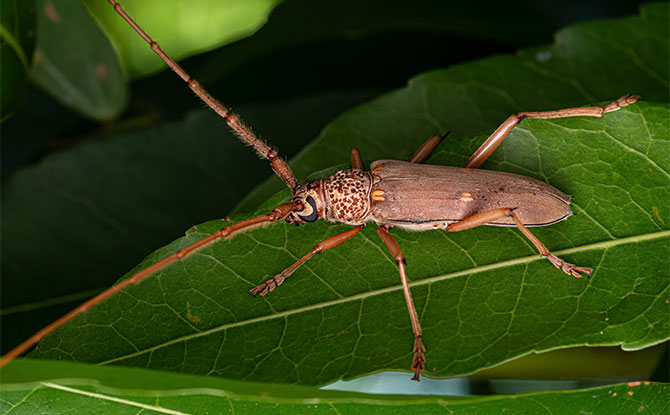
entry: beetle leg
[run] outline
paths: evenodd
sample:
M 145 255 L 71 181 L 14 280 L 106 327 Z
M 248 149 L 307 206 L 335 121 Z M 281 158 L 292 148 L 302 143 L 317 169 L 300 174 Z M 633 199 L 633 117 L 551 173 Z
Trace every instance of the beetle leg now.
M 591 268 L 581 267 L 566 262 L 552 254 L 540 240 L 534 235 L 530 231 L 520 220 L 511 208 L 498 208 L 479 213 L 447 226 L 446 230 L 452 232 L 456 232 L 480 226 L 504 217 L 511 217 L 519 229 L 533 244 L 539 252 L 541 256 L 546 257 L 556 268 L 560 269 L 567 274 L 577 277 L 581 277 L 583 273 L 590 277 L 593 271 Z
M 399 268 L 403 290 L 409 313 L 415 339 L 413 351 L 413 359 L 411 368 L 415 373 L 411 380 L 420 381 L 420 374 L 425 368 L 425 358 L 424 354 L 426 350 L 421 339 L 422 334 L 421 329 L 409 287 L 405 269 L 405 258 L 398 244 L 385 227 L 379 226 L 377 230 L 380 237 L 385 244 L 397 263 Z
M 282 284 L 286 278 L 292 275 L 297 269 L 314 255 L 336 247 L 354 237 L 366 225 L 359 225 L 354 228 L 327 238 L 315 246 L 313 250 L 277 275 L 263 283 L 251 289 L 250 291 L 253 296 L 259 295 L 263 296 L 272 291 L 278 286 Z
M 350 149 L 351 162 L 351 166 L 352 170 L 356 170 L 363 171 L 364 169 L 363 163 L 361 157 L 359 150 L 355 147 L 354 147 Z
M 465 165 L 466 168 L 478 168 L 502 142 L 515 126 L 519 124 L 524 118 L 545 119 L 550 119 L 583 116 L 600 117 L 605 113 L 617 110 L 621 108 L 637 101 L 641 97 L 634 95 L 628 94 L 616 100 L 604 107 L 588 107 L 563 109 L 551 111 L 535 112 L 522 112 L 511 116 L 498 127 L 482 145 L 478 148 Z
M 408 161 L 412 163 L 422 163 L 429 157 L 432 152 L 440 143 L 450 132 L 445 133 L 444 135 L 436 134 L 432 136 L 425 142 L 421 146 L 410 158 Z

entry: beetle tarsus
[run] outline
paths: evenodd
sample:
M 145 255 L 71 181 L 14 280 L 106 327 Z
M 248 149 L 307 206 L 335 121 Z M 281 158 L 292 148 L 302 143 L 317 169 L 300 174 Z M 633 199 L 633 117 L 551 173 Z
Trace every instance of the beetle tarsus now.
M 615 111 L 623 107 L 631 104 L 639 100 L 641 96 L 631 94 L 627 94 L 614 101 L 603 108 L 603 113 L 612 112 L 610 111 Z
M 415 339 L 413 360 L 412 364 L 411 369 L 415 371 L 414 375 L 411 380 L 420 381 L 420 373 L 425 370 L 425 356 L 424 354 L 426 350 L 423 344 L 420 336 L 416 336 Z
M 272 291 L 277 287 L 283 283 L 285 278 L 281 273 L 276 275 L 271 279 L 267 280 L 266 282 L 255 287 L 250 290 L 250 293 L 254 296 L 259 295 L 263 296 Z
M 582 274 L 586 274 L 587 278 L 591 276 L 593 271 L 591 268 L 584 267 L 580 267 L 570 263 L 568 263 L 552 254 L 548 254 L 546 257 L 556 268 L 560 269 L 567 274 L 579 278 L 583 276 Z

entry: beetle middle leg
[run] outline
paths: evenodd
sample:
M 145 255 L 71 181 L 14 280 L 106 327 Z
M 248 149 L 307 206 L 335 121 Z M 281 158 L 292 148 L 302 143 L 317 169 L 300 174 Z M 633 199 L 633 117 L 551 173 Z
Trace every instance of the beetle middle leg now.
M 593 271 L 591 268 L 581 267 L 568 263 L 552 254 L 540 240 L 534 235 L 530 231 L 521 221 L 511 208 L 498 208 L 479 213 L 447 226 L 446 230 L 452 232 L 456 232 L 487 224 L 503 217 L 511 217 L 519 229 L 533 244 L 539 252 L 541 256 L 546 257 L 556 268 L 560 269 L 567 274 L 577 277 L 581 277 L 583 273 L 590 277 Z
M 512 130 L 517 125 L 525 118 L 544 119 L 551 119 L 582 116 L 601 117 L 605 113 L 615 111 L 621 108 L 637 101 L 640 97 L 635 95 L 628 94 L 623 96 L 604 107 L 588 107 L 561 109 L 552 111 L 532 112 L 522 112 L 511 116 L 499 126 L 479 148 L 475 152 L 470 158 L 464 167 L 469 168 L 478 168 L 502 142 Z
M 426 350 L 421 339 L 422 333 L 417 314 L 413 302 L 405 270 L 405 258 L 399 246 L 395 240 L 384 226 L 379 226 L 377 230 L 380 237 L 394 258 L 398 265 L 404 294 L 409 313 L 415 339 L 413 351 L 413 359 L 411 368 L 415 373 L 411 380 L 420 381 L 420 374 L 425 368 L 425 356 L 424 354 Z
M 427 141 L 423 143 L 417 151 L 412 155 L 408 161 L 412 163 L 416 163 L 420 164 L 427 160 L 432 152 L 450 132 L 448 132 L 443 135 L 437 134 L 430 137 Z

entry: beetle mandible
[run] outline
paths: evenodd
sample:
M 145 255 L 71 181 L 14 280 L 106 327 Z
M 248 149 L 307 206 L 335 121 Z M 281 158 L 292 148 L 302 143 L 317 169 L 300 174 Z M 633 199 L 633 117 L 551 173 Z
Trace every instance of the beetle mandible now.
M 107 0 L 114 8 L 189 87 L 196 95 L 220 116 L 245 144 L 251 145 L 260 157 L 269 160 L 273 170 L 293 192 L 291 202 L 277 206 L 271 212 L 230 225 L 144 269 L 86 302 L 43 329 L 1 358 L 1 367 L 37 343 L 46 335 L 96 304 L 127 286 L 136 283 L 172 263 L 221 238 L 230 238 L 244 231 L 281 220 L 298 225 L 322 219 L 354 226 L 353 228 L 325 239 L 295 263 L 265 282 L 251 289 L 251 295 L 265 295 L 280 285 L 302 265 L 314 255 L 336 247 L 356 236 L 368 222 L 375 222 L 380 237 L 397 263 L 414 336 L 413 356 L 411 366 L 414 373 L 412 379 L 418 381 L 425 366 L 425 348 L 423 344 L 421 328 L 409 287 L 402 250 L 388 231 L 394 227 L 415 231 L 439 229 L 456 232 L 483 225 L 496 226 L 516 226 L 537 249 L 540 255 L 547 258 L 555 267 L 574 277 L 591 276 L 592 269 L 568 263 L 552 254 L 527 227 L 552 225 L 571 216 L 570 203 L 571 197 L 543 182 L 520 175 L 477 169 L 523 118 L 548 119 L 581 116 L 600 117 L 605 113 L 617 110 L 638 100 L 638 96 L 628 94 L 603 107 L 587 107 L 538 112 L 524 112 L 512 115 L 498 127 L 470 158 L 463 168 L 422 164 L 445 136 L 435 135 L 428 139 L 408 161 L 379 160 L 372 163 L 366 172 L 358 149 L 351 149 L 351 169 L 338 171 L 332 176 L 304 185 L 299 185 L 287 163 L 222 104 L 214 98 L 193 79 L 152 40 L 128 15 L 116 0 Z

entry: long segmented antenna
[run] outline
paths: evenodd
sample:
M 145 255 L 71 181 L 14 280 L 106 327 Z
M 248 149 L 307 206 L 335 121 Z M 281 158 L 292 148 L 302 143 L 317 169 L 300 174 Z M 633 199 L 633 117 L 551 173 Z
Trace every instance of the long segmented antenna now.
M 202 101 L 224 119 L 228 125 L 232 129 L 242 142 L 253 147 L 260 157 L 269 160 L 273 170 L 285 183 L 292 191 L 298 184 L 287 163 L 266 143 L 257 137 L 240 119 L 237 115 L 233 113 L 219 101 L 212 96 L 175 61 L 166 54 L 160 47 L 126 12 L 116 0 L 108 0 L 118 14 L 149 44 L 151 48 L 188 86 Z

